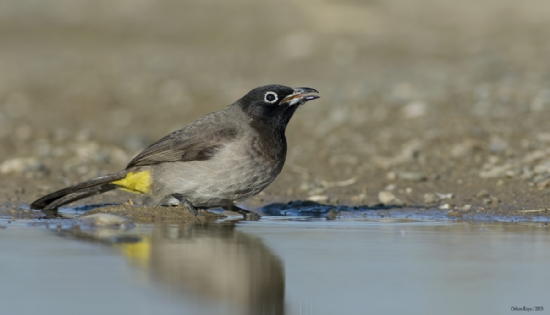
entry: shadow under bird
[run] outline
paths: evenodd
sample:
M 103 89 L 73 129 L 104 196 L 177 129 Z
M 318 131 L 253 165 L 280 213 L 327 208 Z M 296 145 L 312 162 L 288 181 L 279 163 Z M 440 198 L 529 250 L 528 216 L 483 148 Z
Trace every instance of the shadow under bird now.
M 119 188 L 126 191 L 150 195 L 156 204 L 165 205 L 181 205 L 189 212 L 197 215 L 197 208 L 205 208 L 220 207 L 238 212 L 246 218 L 253 219 L 259 216 L 234 205 L 259 193 L 271 183 L 281 171 L 285 161 L 287 146 L 285 134 L 286 126 L 298 107 L 308 101 L 319 98 L 317 90 L 305 87 L 293 88 L 280 85 L 266 85 L 254 89 L 232 104 L 227 109 L 207 114 L 183 128 L 168 135 L 154 143 L 140 153 L 127 165 L 126 169 L 65 188 L 42 197 L 32 203 L 30 208 L 51 211 L 71 202 Z

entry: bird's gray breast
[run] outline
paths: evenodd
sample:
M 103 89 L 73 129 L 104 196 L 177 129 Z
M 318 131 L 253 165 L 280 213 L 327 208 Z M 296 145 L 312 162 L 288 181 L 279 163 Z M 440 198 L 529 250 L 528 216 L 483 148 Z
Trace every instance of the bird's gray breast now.
M 233 195 L 234 201 L 241 201 L 249 198 L 257 194 L 270 184 L 280 172 L 283 166 L 286 157 L 278 152 L 262 150 L 262 147 L 257 139 L 240 147 L 236 146 L 232 146 L 228 148 L 228 156 L 232 156 L 231 162 L 227 163 L 231 169 L 227 171 L 229 180 L 227 181 L 228 189 Z
M 180 193 L 196 207 L 211 207 L 228 205 L 245 200 L 259 193 L 273 181 L 282 169 L 286 155 L 286 142 L 283 135 L 282 139 L 271 137 L 270 141 L 254 135 L 241 138 L 222 146 L 211 159 L 204 161 L 194 161 L 167 163 L 159 164 L 154 171 L 154 194 L 157 198 L 168 196 L 175 193 Z

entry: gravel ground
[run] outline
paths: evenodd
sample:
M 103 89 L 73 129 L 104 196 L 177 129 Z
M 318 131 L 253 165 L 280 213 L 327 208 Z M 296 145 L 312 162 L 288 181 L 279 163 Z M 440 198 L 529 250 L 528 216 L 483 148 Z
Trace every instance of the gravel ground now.
M 545 215 L 550 201 L 550 132 L 546 123 L 550 117 L 550 2 L 542 0 L 529 1 L 495 0 L 453 2 L 432 0 L 308 1 L 224 1 L 118 0 L 77 0 L 27 1 L 4 0 L 0 5 L 0 203 L 21 206 L 50 191 L 123 168 L 132 157 L 151 142 L 209 112 L 222 109 L 255 86 L 272 83 L 318 88 L 322 98 L 298 110 L 287 131 L 289 146 L 286 167 L 273 184 L 247 204 L 251 207 L 294 200 L 306 200 L 330 204 L 441 209 L 453 216 L 462 213 L 522 213 L 526 216 Z M 147 200 L 119 191 L 78 203 L 121 203 L 131 198 L 137 205 Z

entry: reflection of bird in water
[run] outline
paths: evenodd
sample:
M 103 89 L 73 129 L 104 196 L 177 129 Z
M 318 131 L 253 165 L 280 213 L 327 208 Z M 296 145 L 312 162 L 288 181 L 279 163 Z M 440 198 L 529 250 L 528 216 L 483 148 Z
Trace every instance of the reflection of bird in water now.
M 198 297 L 228 304 L 228 313 L 243 314 L 259 315 L 264 314 L 284 314 L 284 297 L 285 283 L 282 263 L 260 240 L 241 232 L 235 231 L 233 224 L 210 224 L 205 226 L 168 225 L 156 227 L 151 238 L 145 237 L 143 242 L 123 245 L 123 252 L 140 266 L 148 268 L 153 277 L 172 288 Z

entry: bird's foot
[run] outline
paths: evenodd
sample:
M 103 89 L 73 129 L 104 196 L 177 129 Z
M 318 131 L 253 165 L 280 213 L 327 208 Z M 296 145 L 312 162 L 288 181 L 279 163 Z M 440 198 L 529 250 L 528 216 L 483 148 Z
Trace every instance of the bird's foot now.
M 196 207 L 195 207 L 186 199 L 180 194 L 173 194 L 172 196 L 179 201 L 179 205 L 183 207 L 187 212 L 194 216 L 200 215 L 199 214 L 199 212 Z
M 234 205 L 229 206 L 223 207 L 224 210 L 237 212 L 237 213 L 241 214 L 246 221 L 258 221 L 261 217 L 260 215 L 254 212 L 247 210 L 241 208 Z

